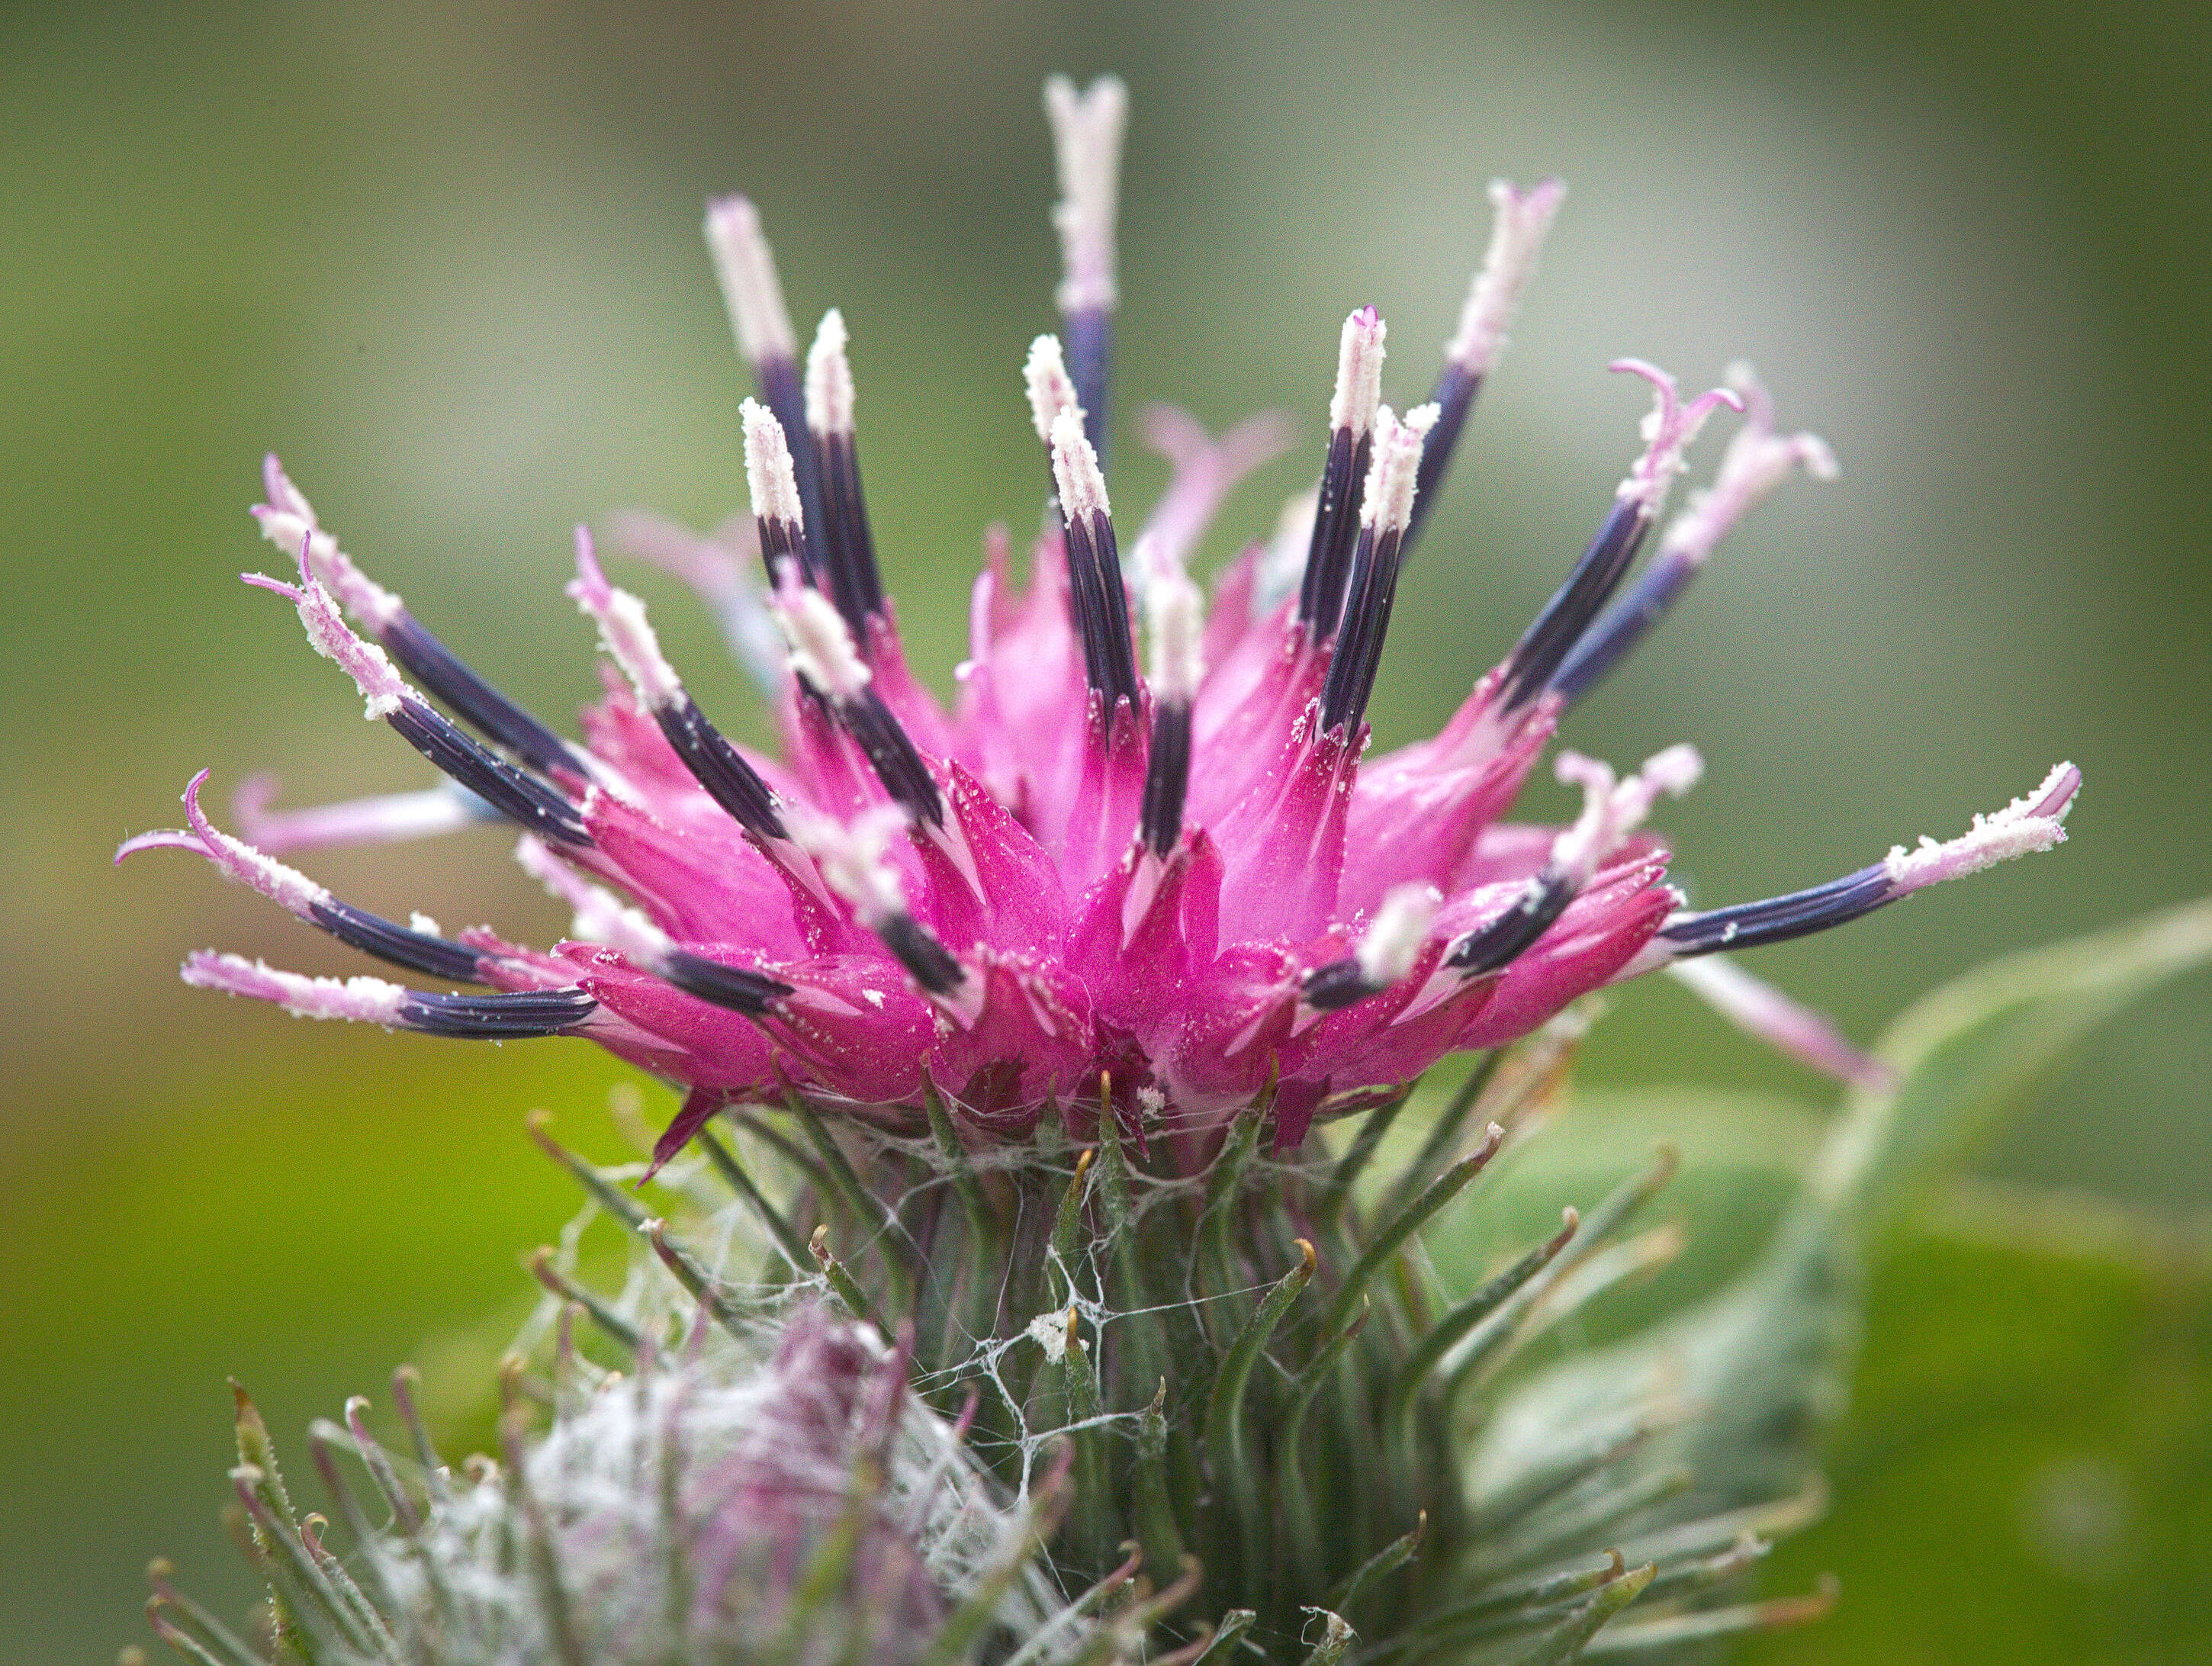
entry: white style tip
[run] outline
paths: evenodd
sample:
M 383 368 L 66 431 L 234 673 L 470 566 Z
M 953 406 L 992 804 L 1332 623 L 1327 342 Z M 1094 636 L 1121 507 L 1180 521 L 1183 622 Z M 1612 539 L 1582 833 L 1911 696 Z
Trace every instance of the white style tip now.
M 1651 384 L 1655 392 L 1654 409 L 1644 418 L 1640 431 L 1646 447 L 1616 490 L 1619 501 L 1635 503 L 1645 519 L 1656 518 L 1672 483 L 1686 465 L 1685 454 L 1713 411 L 1723 406 L 1741 412 L 1747 407 L 1743 397 L 1731 388 L 1713 388 L 1686 403 L 1681 401 L 1674 378 L 1645 361 L 1625 357 L 1608 365 L 1608 370 L 1634 374 Z
M 1438 407 L 1432 403 L 1415 408 L 1401 419 L 1386 405 L 1376 411 L 1370 468 L 1361 496 L 1360 525 L 1381 533 L 1403 531 L 1410 522 L 1420 459 L 1426 435 L 1437 419 Z
M 805 380 L 805 423 L 812 434 L 822 436 L 850 435 L 854 429 L 854 386 L 848 353 L 848 336 L 840 309 L 831 308 L 823 316 L 806 358 Z
M 750 364 L 796 356 L 796 337 L 784 301 L 772 252 L 763 234 L 757 210 L 749 199 L 740 195 L 709 200 L 704 233 L 741 353 Z
M 859 654 L 848 624 L 827 595 L 798 578 L 796 564 L 787 559 L 781 565 L 777 587 L 768 603 L 785 637 L 792 671 L 832 700 L 848 701 L 859 697 L 871 679 L 872 671 Z
M 1356 437 L 1365 435 L 1371 429 L 1380 401 L 1388 325 L 1371 305 L 1356 310 L 1346 318 L 1340 332 L 1339 361 L 1329 410 L 1329 423 L 1332 433 L 1348 429 Z
M 1074 386 L 1066 367 L 1061 344 L 1056 335 L 1042 334 L 1033 340 L 1023 368 L 1032 424 L 1040 442 L 1050 446 L 1053 425 L 1062 414 L 1073 414 L 1079 428 L 1085 415 L 1077 399 Z
M 1200 591 L 1176 562 L 1149 560 L 1155 540 L 1140 539 L 1138 561 L 1145 582 L 1144 596 L 1150 647 L 1150 684 L 1155 697 L 1165 702 L 1188 705 L 1194 697 L 1203 676 L 1204 601 Z
M 1062 410 L 1054 419 L 1049 436 L 1054 478 L 1063 514 L 1070 522 L 1096 515 L 1111 516 L 1106 488 L 1095 451 L 1085 436 L 1081 415 L 1072 410 Z
M 343 979 L 308 976 L 270 967 L 264 963 L 233 954 L 201 951 L 189 956 L 182 967 L 181 980 L 189 986 L 263 1000 L 276 1004 L 295 1017 L 368 1022 L 394 1029 L 403 1025 L 402 1010 L 410 997 L 405 987 L 368 976 Z
M 1745 399 L 1748 413 L 1746 423 L 1731 439 L 1711 489 L 1692 492 L 1685 509 L 1669 525 L 1661 542 L 1660 555 L 1700 565 L 1738 521 L 1800 466 L 1815 479 L 1833 480 L 1838 476 L 1838 467 L 1831 448 L 1820 437 L 1807 431 L 1784 436 L 1774 433 L 1772 400 L 1747 363 L 1730 365 L 1726 384 Z
M 889 857 L 893 840 L 902 836 L 908 824 L 907 812 L 896 804 L 879 804 L 862 812 L 848 824 L 802 806 L 787 806 L 785 811 L 793 841 L 815 860 L 826 883 L 854 908 L 863 923 L 871 925 L 906 910 L 906 898 L 899 874 Z
M 1680 743 L 1647 758 L 1638 771 L 1620 781 L 1608 763 L 1569 751 L 1559 754 L 1554 774 L 1561 783 L 1582 787 L 1585 805 L 1577 822 L 1559 834 L 1553 843 L 1550 864 L 1577 889 L 1587 884 L 1598 868 L 1648 818 L 1660 795 L 1680 799 L 1703 776 L 1703 759 L 1693 746 Z
M 1443 898 L 1436 888 L 1425 883 L 1410 883 L 1394 887 L 1384 897 L 1353 952 L 1364 981 L 1372 988 L 1385 988 L 1407 977 L 1420 952 Z
M 672 938 L 636 908 L 624 903 L 611 891 L 584 879 L 535 836 L 526 835 L 518 842 L 514 857 L 523 871 L 574 912 L 569 934 L 576 941 L 599 943 L 615 949 L 648 970 L 664 965 L 674 945 Z
M 1261 557 L 1250 605 L 1250 617 L 1255 621 L 1266 617 L 1282 600 L 1298 589 L 1311 545 L 1313 528 L 1318 508 L 1319 490 L 1314 487 L 1285 499 Z
M 2081 787 L 2081 772 L 2069 762 L 2056 765 L 2033 792 L 1987 815 L 1976 815 L 1967 833 L 1942 843 L 1923 836 L 1916 848 L 1893 847 L 1884 863 L 1894 895 L 1902 896 L 1929 885 L 1977 873 L 2002 862 L 2046 850 L 2065 841 L 2063 824 Z
M 781 423 L 766 404 L 750 398 L 741 406 L 746 476 L 750 507 L 757 521 L 784 523 L 803 530 L 803 511 L 789 443 Z
M 635 688 L 641 702 L 651 712 L 672 708 L 684 696 L 684 684 L 660 649 L 641 599 L 610 585 L 596 559 L 588 530 L 579 526 L 575 536 L 578 576 L 566 586 L 566 593 L 577 604 L 580 611 L 596 622 L 602 643 Z
M 1505 333 L 1515 318 L 1544 242 L 1566 191 L 1562 182 L 1549 179 L 1524 192 L 1504 179 L 1495 179 L 1488 188 L 1494 212 L 1491 239 L 1482 264 L 1472 282 L 1455 331 L 1445 349 L 1446 358 L 1472 376 L 1480 378 L 1492 369 L 1508 344 Z
M 1068 76 L 1055 75 L 1045 82 L 1043 106 L 1053 135 L 1060 198 L 1051 216 L 1061 240 L 1064 277 L 1054 295 L 1062 314 L 1112 309 L 1117 302 L 1115 238 L 1121 147 L 1127 113 L 1127 88 L 1117 77 L 1103 76 L 1079 94 Z
M 346 611 L 372 632 L 382 630 L 404 610 L 402 598 L 370 580 L 340 549 L 334 535 L 321 528 L 313 507 L 289 477 L 274 453 L 264 457 L 264 486 L 267 502 L 251 509 L 265 538 L 295 562 L 301 560 L 304 548 L 307 570 L 332 591 Z

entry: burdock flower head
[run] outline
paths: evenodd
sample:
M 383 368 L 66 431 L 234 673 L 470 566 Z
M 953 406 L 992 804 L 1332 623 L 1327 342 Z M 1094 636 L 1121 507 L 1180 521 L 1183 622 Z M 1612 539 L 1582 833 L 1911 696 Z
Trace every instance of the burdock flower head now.
M 663 1160 L 722 1106 L 771 1096 L 897 1129 L 917 1129 L 936 1100 L 969 1142 L 1024 1140 L 1048 1115 L 1085 1140 L 1107 1106 L 1128 1137 L 1203 1161 L 1233 1116 L 1272 1088 L 1273 1145 L 1296 1148 L 1315 1119 L 1367 1104 L 1450 1052 L 1500 1046 L 1609 982 L 1840 924 L 1936 882 L 2058 842 L 2080 777 L 2069 764 L 1949 843 L 1923 842 L 1831 883 L 1761 902 L 1694 911 L 1665 883 L 1668 849 L 1644 825 L 1702 767 L 1685 745 L 1624 772 L 1567 751 L 1555 767 L 1585 801 L 1565 828 L 1502 819 L 1569 708 L 1654 626 L 1741 515 L 1794 469 L 1833 470 L 1817 438 L 1779 434 L 1749 373 L 1692 398 L 1641 360 L 1615 364 L 1654 389 L 1642 445 L 1558 592 L 1434 738 L 1370 758 L 1368 719 L 1397 589 L 1563 196 L 1559 185 L 1494 185 L 1495 228 L 1427 400 L 1401 411 L 1382 402 L 1386 324 L 1367 306 L 1343 323 L 1316 492 L 1218 576 L 1208 609 L 1186 562 L 1230 487 L 1285 443 L 1273 417 L 1212 440 L 1186 415 L 1155 407 L 1139 423 L 1174 472 L 1148 516 L 1117 520 L 1105 460 L 1122 88 L 1111 80 L 1048 93 L 1060 159 L 1062 334 L 1035 340 L 1022 371 L 1051 496 L 1023 587 L 997 538 L 971 600 L 971 648 L 949 711 L 909 672 L 865 510 L 847 321 L 827 312 L 803 361 L 754 205 L 738 198 L 710 205 L 706 235 L 759 397 L 743 410 L 750 526 L 718 544 L 649 528 L 644 541 L 691 576 L 757 660 L 763 608 L 781 648 L 764 667 L 784 743 L 774 758 L 727 739 L 659 645 L 641 601 L 610 581 L 581 532 L 571 594 L 611 661 L 607 691 L 569 739 L 495 690 L 348 554 L 273 458 L 257 518 L 298 576 L 248 580 L 295 604 L 312 645 L 353 678 L 368 707 L 462 789 L 283 814 L 242 806 L 244 839 L 218 829 L 188 789 L 186 828 L 129 842 L 191 849 L 315 927 L 441 987 L 307 977 L 214 952 L 190 958 L 187 982 L 277 1002 L 292 1012 L 453 1037 L 585 1036 L 685 1091 Z M 364 912 L 279 859 L 319 842 L 412 836 L 481 816 L 516 823 L 522 864 L 574 909 L 573 936 L 549 950 Z M 1723 410 L 1745 414 L 1714 480 L 1662 532 L 1665 502 L 1702 428 Z M 1793 1013 L 1730 981 L 1728 1004 L 1791 1040 Z M 1643 578 L 1620 593 L 1644 546 L 1656 542 Z M 757 553 L 764 590 L 738 576 Z
M 1002 1496 L 963 1445 L 964 1427 L 935 1415 L 909 1392 L 908 1356 L 867 1325 L 800 1305 L 774 1326 L 696 1323 L 672 1358 L 640 1349 L 629 1372 L 597 1368 L 574 1349 L 569 1316 L 549 1377 L 531 1378 L 516 1355 L 507 1360 L 500 1458 L 447 1464 L 417 1408 L 414 1372 L 395 1373 L 392 1399 L 410 1438 L 404 1454 L 388 1450 L 368 1431 L 365 1398 L 348 1402 L 344 1424 L 317 1423 L 309 1446 L 323 1485 L 353 1541 L 351 1556 L 337 1554 L 328 1519 L 297 1510 L 278 1468 L 275 1443 L 249 1396 L 237 1390 L 239 1464 L 231 1473 L 247 1548 L 271 1586 L 253 1645 L 176 1586 L 167 1562 L 154 1565 L 149 1614 L 159 1635 L 204 1666 L 258 1666 L 264 1657 L 362 1666 L 462 1660 L 582 1666 L 713 1660 L 896 1665 L 1046 1634 L 1062 1642 L 1061 1657 L 1150 1622 L 1143 1604 L 1103 1625 L 1066 1604 L 1048 1582 L 1036 1554 L 1066 1505 L 1065 1462 L 1018 1505 Z

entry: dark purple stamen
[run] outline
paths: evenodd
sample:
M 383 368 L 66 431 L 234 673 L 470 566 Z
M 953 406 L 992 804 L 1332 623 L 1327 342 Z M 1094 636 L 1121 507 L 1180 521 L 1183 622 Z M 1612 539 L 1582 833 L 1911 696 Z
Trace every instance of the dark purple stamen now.
M 501 1040 L 560 1035 L 582 1023 L 597 1008 L 596 1000 L 581 988 L 570 988 L 474 995 L 455 995 L 411 990 L 399 1013 L 401 1022 L 417 1031 L 449 1037 Z
M 1191 711 L 1188 702 L 1161 700 L 1155 706 L 1140 813 L 1140 836 L 1146 846 L 1163 859 L 1170 854 L 1180 835 L 1188 790 L 1192 748 Z
M 704 714 L 688 693 L 653 713 L 664 736 L 709 795 L 757 839 L 781 840 L 787 836 L 773 792 L 761 776 Z
M 767 1014 L 779 1000 L 793 993 L 793 987 L 754 970 L 726 965 L 687 951 L 675 950 L 669 953 L 659 974 L 672 985 L 714 1006 L 756 1018 Z
M 1358 960 L 1352 957 L 1316 968 L 1306 975 L 1302 985 L 1302 996 L 1306 1004 L 1321 1012 L 1340 1011 L 1382 991 L 1384 987 L 1369 981 Z
M 869 685 L 853 699 L 831 701 L 834 710 L 866 755 L 888 794 L 916 818 L 937 827 L 944 824 L 944 806 L 936 783 L 915 744 L 874 688 Z
M 1367 476 L 1371 455 L 1371 433 L 1355 435 L 1348 427 L 1332 432 L 1301 587 L 1298 617 L 1317 641 L 1336 636 L 1359 530 L 1358 515 L 1362 483 Z
M 1634 500 L 1618 500 L 1571 574 L 1528 628 L 1507 661 L 1500 709 L 1509 713 L 1526 704 L 1546 688 L 1624 577 L 1641 546 L 1651 521 Z
M 1419 536 L 1445 477 L 1462 429 L 1480 391 L 1483 379 L 1455 362 L 1447 359 L 1429 398 L 1438 408 L 1437 418 L 1425 437 L 1418 471 L 1416 490 L 1404 544 L 1408 551 Z
M 1662 556 L 1631 592 L 1579 641 L 1550 682 L 1550 689 L 1570 702 L 1580 698 L 1626 656 L 1664 616 L 1696 572 L 1694 562 L 1667 559 Z
M 578 771 L 578 759 L 569 745 L 540 721 L 485 681 L 404 607 L 375 633 L 379 641 L 421 685 L 483 733 L 541 773 Z
M 1395 599 L 1402 544 L 1402 532 L 1394 526 L 1379 533 L 1370 526 L 1360 528 L 1335 646 L 1322 697 L 1321 732 L 1356 732 L 1371 696 Z
M 1126 698 L 1135 708 L 1138 692 L 1133 643 L 1115 536 L 1109 519 L 1103 511 L 1070 517 L 1062 508 L 1067 561 L 1076 623 L 1084 644 L 1086 673 L 1091 685 L 1105 695 L 1109 716 L 1115 703 Z
M 819 543 L 833 599 L 864 656 L 869 641 L 868 620 L 885 613 L 885 599 L 866 508 L 854 439 L 850 434 L 815 434 L 811 448 L 822 498 L 821 520 L 816 522 L 811 504 L 805 506 L 810 526 L 820 525 Z
M 899 912 L 886 915 L 873 926 L 881 940 L 926 992 L 942 996 L 958 988 L 967 976 L 963 967 L 939 939 L 909 914 Z
M 332 898 L 311 903 L 308 911 L 313 922 L 342 942 L 386 962 L 455 982 L 480 982 L 481 953 L 465 945 L 428 933 L 417 931 Z
M 436 767 L 514 821 L 545 837 L 575 847 L 592 844 L 575 806 L 557 790 L 501 757 L 459 729 L 453 721 L 410 694 L 387 719 L 390 726 Z
M 1107 395 L 1112 340 L 1113 314 L 1107 307 L 1091 307 L 1063 313 L 1061 336 L 1066 367 L 1083 413 L 1085 435 L 1096 455 L 1102 475 L 1107 462 Z
M 1547 871 L 1533 877 L 1522 896 L 1498 917 L 1461 939 L 1446 954 L 1443 964 L 1471 978 L 1502 970 L 1533 945 L 1559 917 L 1577 892 L 1564 876 Z
M 1753 948 L 1809 934 L 1853 921 L 1898 898 L 1886 864 L 1878 862 L 1826 884 L 1778 897 L 1680 916 L 1665 925 L 1657 935 L 1674 946 L 1676 957 L 1685 958 L 1713 952 Z
M 777 420 L 786 435 L 805 435 L 804 392 L 799 366 L 793 357 L 780 355 L 759 360 L 755 368 L 759 396 Z M 768 563 L 770 585 L 778 581 L 775 562 L 779 555 L 796 558 L 809 581 L 817 580 L 821 565 L 814 537 L 795 526 L 778 526 L 779 548 L 770 549 L 769 522 L 761 522 L 763 557 Z M 824 525 L 820 481 L 810 447 L 798 446 L 792 448 L 793 471 L 799 494 L 803 522 L 805 528 L 818 529 Z

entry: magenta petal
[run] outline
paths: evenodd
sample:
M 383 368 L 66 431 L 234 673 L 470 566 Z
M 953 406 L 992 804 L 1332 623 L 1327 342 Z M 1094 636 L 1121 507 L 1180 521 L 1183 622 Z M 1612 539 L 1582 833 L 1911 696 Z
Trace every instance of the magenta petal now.
M 688 1145 L 693 1137 L 729 1102 L 722 1095 L 695 1089 L 687 1095 L 678 1112 L 655 1142 L 647 1169 L 640 1183 L 650 1180 Z
M 965 1113 L 987 1124 L 1003 1126 L 1010 1116 L 1031 1121 L 1048 1099 L 1065 1099 L 1090 1079 L 1093 1039 L 1090 1000 L 1082 983 L 1055 962 L 985 952 L 969 962 L 969 976 L 982 982 L 981 1007 L 974 1023 L 965 1029 L 943 1023 L 928 1064 L 931 1077 Z
M 1444 889 L 1455 879 L 1483 833 L 1511 804 L 1553 733 L 1553 714 L 1548 711 L 1525 725 L 1503 751 L 1470 757 L 1413 747 L 1364 763 L 1349 806 L 1346 863 L 1338 909 L 1346 916 L 1375 909 L 1393 885 L 1421 879 Z
M 747 944 L 773 958 L 786 958 L 811 952 L 794 918 L 794 886 L 749 842 L 735 822 L 702 793 L 696 794 L 709 812 L 674 826 L 607 794 L 594 793 L 586 806 L 586 824 L 596 844 L 596 859 L 585 864 L 635 897 L 659 926 L 678 939 Z M 827 918 L 809 918 L 811 938 L 837 928 Z M 812 915 L 823 911 L 808 898 Z
M 1221 856 L 1203 829 L 1188 830 L 1165 860 L 1133 845 L 1121 862 L 1084 898 L 1068 950 L 1069 963 L 1088 987 L 1101 1021 L 1134 1037 L 1149 1054 L 1182 1022 L 1187 988 L 1209 970 L 1216 954 L 1222 869 Z
M 1577 900 L 1533 949 L 1516 960 L 1498 979 L 1498 992 L 1453 1042 L 1459 1049 L 1485 1049 L 1501 1045 L 1535 1029 L 1574 1000 L 1608 982 L 1649 941 L 1674 905 L 1674 893 L 1656 884 L 1657 871 L 1644 868 L 1637 879 L 1593 889 Z
M 1354 739 L 1334 730 L 1310 739 L 1306 731 L 1317 719 L 1317 707 L 1311 707 L 1280 748 L 1274 763 L 1214 829 L 1229 868 L 1222 900 L 1222 931 L 1228 940 L 1279 939 L 1297 941 L 1318 935 L 1336 909 L 1338 886 L 1346 856 L 1346 820 L 1364 729 Z
M 1037 952 L 1059 953 L 1067 930 L 1068 906 L 1059 867 L 1024 827 L 966 769 L 956 763 L 946 765 L 939 781 L 948 813 L 944 828 L 916 827 L 912 842 L 926 879 L 926 897 L 916 910 L 919 916 L 956 954 L 976 944 Z

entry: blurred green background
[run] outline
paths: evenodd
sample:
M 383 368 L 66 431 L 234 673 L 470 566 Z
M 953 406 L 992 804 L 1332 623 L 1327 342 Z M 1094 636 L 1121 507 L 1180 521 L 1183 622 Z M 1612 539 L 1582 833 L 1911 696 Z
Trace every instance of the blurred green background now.
M 1601 367 L 1634 352 L 1702 385 L 1741 354 L 1842 457 L 1840 483 L 1789 490 L 1733 543 L 1668 629 L 1573 721 L 1572 745 L 1626 761 L 1684 737 L 1705 749 L 1708 782 L 1665 818 L 1696 896 L 1726 901 L 1808 884 L 2004 801 L 2070 755 L 2089 781 L 2067 848 L 1755 963 L 1863 1037 L 1917 994 L 1981 958 L 2212 890 L 2203 803 L 2212 747 L 2212 503 L 2203 461 L 2212 374 L 2212 12 L 2030 0 L 1947 5 L 1173 5 L 1083 11 L 1007 1 L 591 8 L 536 4 L 14 4 L 0 15 L 0 507 L 9 605 L 0 611 L 0 950 L 10 1094 L 0 1122 L 0 1658 L 96 1663 L 135 1638 L 143 1558 L 166 1549 L 219 1597 L 245 1590 L 216 1530 L 233 1371 L 287 1435 L 520 1292 L 517 1253 L 556 1229 L 572 1195 L 519 1135 L 531 1104 L 605 1152 L 611 1062 L 580 1043 L 477 1049 L 313 1025 L 180 988 L 176 960 L 210 942 L 314 971 L 350 969 L 337 949 L 181 858 L 107 867 L 120 836 L 173 821 L 185 777 L 211 764 L 217 805 L 250 769 L 281 768 L 289 803 L 423 784 L 428 773 L 303 647 L 289 612 L 233 576 L 271 561 L 244 514 L 273 446 L 348 544 L 494 679 L 551 714 L 593 692 L 590 634 L 560 595 L 571 524 L 645 503 L 707 526 L 739 505 L 738 371 L 696 232 L 704 196 L 743 187 L 762 204 L 802 326 L 836 303 L 854 329 L 872 512 L 916 660 L 948 688 L 981 526 L 1034 515 L 1040 466 L 1018 395 L 1021 350 L 1052 318 L 1043 74 L 1116 70 L 1130 82 L 1116 498 L 1141 507 L 1161 477 L 1125 429 L 1139 400 L 1173 398 L 1215 426 L 1268 404 L 1297 412 L 1308 445 L 1235 501 L 1212 556 L 1264 526 L 1311 465 L 1340 316 L 1372 300 L 1392 322 L 1391 399 L 1420 397 L 1484 237 L 1487 179 L 1560 173 L 1573 189 L 1541 277 L 1397 611 L 1375 714 L 1382 745 L 1432 727 L 1555 583 L 1632 451 L 1641 397 Z M 1944 1555 L 1972 1543 L 1974 1576 L 2109 1608 L 2180 1525 L 2140 1520 L 2085 1559 L 2031 1529 L 2047 1462 L 2142 1459 L 2132 1383 L 2203 1448 L 2212 1018 L 2200 976 L 2108 1034 L 1985 1158 L 1992 1175 L 2096 1193 L 2171 1255 L 2160 1274 L 2020 1272 L 1981 1238 L 1913 1239 L 1877 1286 L 1866 1423 L 1841 1459 L 1838 1514 L 1806 1554 L 1850 1576 L 1844 1615 L 1790 1658 L 1977 1658 L 1945 1619 Z M 361 903 L 550 938 L 561 922 L 488 833 L 312 862 Z M 1588 1051 L 1587 1079 L 1830 1095 L 1664 986 L 1632 991 Z M 1927 1368 L 1968 1335 L 2051 1449 L 2023 1468 L 1977 1456 L 1974 1416 L 1929 1412 L 1973 1372 Z M 2075 1636 L 2030 1610 L 1990 1658 L 2180 1659 L 2154 1620 Z M 703 620 L 653 575 L 629 574 L 711 710 L 750 705 Z M 2016 1288 L 2002 1328 L 1949 1322 L 1946 1302 Z

